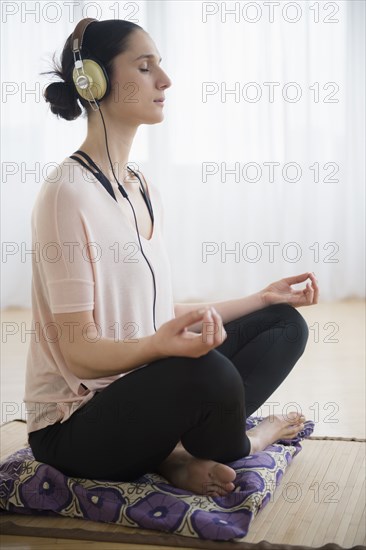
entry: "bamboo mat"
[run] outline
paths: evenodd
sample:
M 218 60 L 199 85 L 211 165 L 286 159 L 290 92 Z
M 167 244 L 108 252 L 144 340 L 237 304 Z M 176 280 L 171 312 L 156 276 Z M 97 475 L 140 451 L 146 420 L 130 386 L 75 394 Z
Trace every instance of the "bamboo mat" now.
M 366 529 L 365 502 L 366 498 L 365 475 L 365 440 L 350 438 L 312 438 L 302 441 L 302 450 L 288 468 L 272 499 L 257 515 L 252 522 L 245 543 L 235 543 L 239 549 L 277 549 L 318 548 L 322 545 L 326 545 L 327 550 L 337 550 L 341 548 L 366 548 Z M 118 542 L 136 545 L 150 549 L 152 544 L 162 548 L 201 548 L 216 549 L 233 548 L 233 543 L 206 541 L 162 533 L 151 530 L 127 528 L 123 526 L 62 517 L 25 516 L 5 513 L 0 518 L 1 533 L 7 534 L 64 539 L 80 539 L 93 541 Z M 1 460 L 16 450 L 27 445 L 26 426 L 24 422 L 12 421 L 0 427 Z

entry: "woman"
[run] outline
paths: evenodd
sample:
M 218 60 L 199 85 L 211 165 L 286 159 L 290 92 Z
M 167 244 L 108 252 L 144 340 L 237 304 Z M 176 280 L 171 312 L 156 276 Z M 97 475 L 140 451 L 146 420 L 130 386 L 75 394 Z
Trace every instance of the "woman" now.
M 312 272 L 285 278 L 250 296 L 212 304 L 173 304 L 169 262 L 164 244 L 162 204 L 158 188 L 141 180 L 142 174 L 127 167 L 132 142 L 139 124 L 155 124 L 163 120 L 163 99 L 172 82 L 160 66 L 161 59 L 153 40 L 140 26 L 124 20 L 83 21 L 83 36 L 67 38 L 59 68 L 54 71 L 64 82 L 51 83 L 44 92 L 54 114 L 71 121 L 86 109 L 88 132 L 77 153 L 65 159 L 44 182 L 32 212 L 32 235 L 41 252 L 37 258 L 33 255 L 32 300 L 34 330 L 38 337 L 32 340 L 28 354 L 25 396 L 29 442 L 36 459 L 52 465 L 70 476 L 119 481 L 135 480 L 146 472 L 160 472 L 171 484 L 195 493 L 216 496 L 233 491 L 236 471 L 226 464 L 263 449 L 279 439 L 292 438 L 303 429 L 305 417 L 298 412 L 266 417 L 259 425 L 245 433 L 246 417 L 255 412 L 287 377 L 306 347 L 308 326 L 296 307 L 318 303 L 318 285 Z M 84 70 L 88 57 L 103 65 L 108 85 L 94 89 Z M 294 291 L 290 286 L 310 278 L 304 290 Z

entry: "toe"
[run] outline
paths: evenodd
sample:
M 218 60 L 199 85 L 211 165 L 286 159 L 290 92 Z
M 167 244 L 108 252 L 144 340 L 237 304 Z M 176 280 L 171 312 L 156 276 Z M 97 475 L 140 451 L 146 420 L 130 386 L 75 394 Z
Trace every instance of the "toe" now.
M 235 487 L 233 483 L 229 482 L 230 483 L 223 483 L 218 482 L 214 483 L 210 483 L 206 485 L 205 490 L 205 491 L 208 496 L 212 496 L 216 493 L 216 496 L 224 496 L 231 492 Z
M 303 424 L 305 420 L 305 416 L 304 415 L 300 415 L 297 419 L 297 423 L 299 424 Z
M 204 482 L 202 485 L 202 490 L 201 494 L 209 496 L 213 496 L 213 493 L 218 493 L 221 489 L 222 491 L 222 486 L 218 483 L 212 481 L 210 482 Z
M 304 425 L 302 424 L 295 426 L 292 431 L 293 436 L 294 435 L 297 435 L 304 427 Z
M 287 414 L 287 418 L 291 425 L 297 425 L 305 420 L 305 418 L 302 414 L 295 411 L 293 411 Z
M 217 487 L 221 490 L 223 495 L 227 494 L 231 492 L 235 489 L 235 485 L 231 482 L 226 482 L 228 483 L 222 483 L 217 485 Z
M 228 492 L 223 485 L 217 485 L 215 488 L 219 496 L 224 496 L 228 494 Z

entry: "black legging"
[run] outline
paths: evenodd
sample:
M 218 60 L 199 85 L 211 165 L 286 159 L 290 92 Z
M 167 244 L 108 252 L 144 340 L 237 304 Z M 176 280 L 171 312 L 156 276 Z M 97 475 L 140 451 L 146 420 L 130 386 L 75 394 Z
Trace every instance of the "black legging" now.
M 155 472 L 160 463 L 171 453 L 179 441 L 194 456 L 224 463 L 233 461 L 248 455 L 250 451 L 250 442 L 245 432 L 246 417 L 252 414 L 265 402 L 288 375 L 303 352 L 308 339 L 308 326 L 299 311 L 286 303 L 266 307 L 225 324 L 227 338 L 221 345 L 198 358 L 172 357 L 157 360 L 113 382 L 71 415 L 67 422 L 54 424 L 30 433 L 29 440 L 34 456 L 37 460 L 51 465 L 70 476 L 104 480 L 131 481 L 148 472 Z

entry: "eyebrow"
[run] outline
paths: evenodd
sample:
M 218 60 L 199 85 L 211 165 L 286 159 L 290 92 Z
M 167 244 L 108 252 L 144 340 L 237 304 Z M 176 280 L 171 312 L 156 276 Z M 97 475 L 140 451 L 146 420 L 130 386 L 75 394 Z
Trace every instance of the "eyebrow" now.
M 156 56 L 152 54 L 143 54 L 141 55 L 134 60 L 135 61 L 145 58 L 151 59 L 149 58 L 155 58 Z M 161 57 L 159 60 L 159 64 L 162 60 L 162 59 Z

